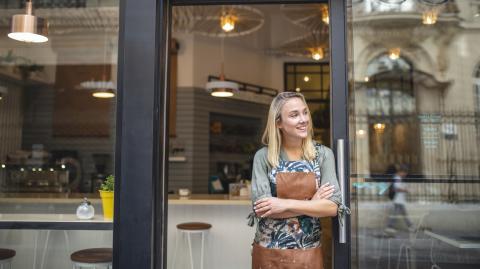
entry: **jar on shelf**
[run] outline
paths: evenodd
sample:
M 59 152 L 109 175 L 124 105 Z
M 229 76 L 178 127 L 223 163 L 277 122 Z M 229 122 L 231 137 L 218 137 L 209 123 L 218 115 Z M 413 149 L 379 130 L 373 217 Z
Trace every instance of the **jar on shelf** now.
M 86 220 L 91 219 L 94 217 L 94 207 L 92 206 L 90 201 L 85 197 L 81 204 L 77 207 L 76 214 L 77 218 L 82 220 Z

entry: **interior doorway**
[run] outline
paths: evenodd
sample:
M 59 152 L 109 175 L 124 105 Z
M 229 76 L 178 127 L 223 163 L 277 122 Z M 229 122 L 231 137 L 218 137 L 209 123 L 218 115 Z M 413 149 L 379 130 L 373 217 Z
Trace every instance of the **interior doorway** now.
M 175 243 L 178 236 L 177 225 L 184 222 L 202 222 L 212 225 L 204 247 L 204 265 L 209 268 L 249 268 L 251 261 L 250 248 L 254 235 L 254 229 L 247 226 L 244 219 L 252 211 L 249 197 L 241 194 L 242 186 L 249 186 L 253 156 L 262 145 L 260 140 L 266 121 L 269 104 L 274 96 L 280 91 L 296 91 L 304 94 L 313 117 L 315 140 L 329 147 L 334 147 L 331 123 L 332 95 L 330 91 L 332 83 L 330 60 L 330 16 L 328 2 L 307 4 L 225 5 L 191 5 L 173 6 L 171 27 L 172 47 L 170 57 L 170 125 L 168 175 L 168 223 L 166 255 L 169 269 L 181 266 L 175 251 L 188 251 L 185 244 Z M 324 254 L 325 268 L 333 268 L 334 226 L 331 219 L 322 219 L 322 246 Z M 196 265 L 200 260 L 201 244 L 193 242 L 191 247 L 194 252 L 192 259 Z M 218 91 L 210 87 L 211 83 L 220 81 L 229 82 L 223 89 Z M 184 265 L 188 265 L 188 259 L 184 259 Z

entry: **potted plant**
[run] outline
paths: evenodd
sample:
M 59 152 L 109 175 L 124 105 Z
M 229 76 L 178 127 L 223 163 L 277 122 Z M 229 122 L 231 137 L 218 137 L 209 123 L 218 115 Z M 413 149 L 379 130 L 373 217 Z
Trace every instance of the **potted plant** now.
M 102 202 L 103 214 L 105 219 L 113 219 L 113 215 L 114 187 L 114 175 L 108 175 L 106 179 L 101 185 L 99 191 Z

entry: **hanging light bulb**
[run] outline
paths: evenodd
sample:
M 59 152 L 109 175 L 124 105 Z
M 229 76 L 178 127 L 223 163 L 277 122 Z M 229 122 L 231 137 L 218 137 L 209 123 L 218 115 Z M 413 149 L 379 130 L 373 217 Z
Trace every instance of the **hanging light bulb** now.
M 303 80 L 306 82 L 309 82 L 310 81 L 310 77 L 308 76 L 304 76 Z
M 323 48 L 319 47 L 315 48 L 310 48 L 311 56 L 313 59 L 318 61 L 324 58 L 324 52 Z
M 386 127 L 387 126 L 383 123 L 377 123 L 373 125 L 373 127 L 375 131 L 375 132 L 379 133 L 383 133 Z
M 321 8 L 321 13 L 322 21 L 326 24 L 328 25 L 329 23 L 329 13 L 328 6 L 326 5 L 322 5 Z
M 424 11 L 422 14 L 422 23 L 426 25 L 432 25 L 436 23 L 438 16 L 438 15 L 437 11 L 433 10 L 428 10 L 430 11 Z
M 10 27 L 10 32 L 8 35 L 9 38 L 19 41 L 26 42 L 40 43 L 48 41 L 48 24 L 44 19 L 34 16 L 33 13 L 32 1 L 26 1 L 26 14 L 19 14 L 13 15 L 11 20 Z
M 400 52 L 401 52 L 400 48 L 393 48 L 389 50 L 389 58 L 393 60 L 397 60 L 400 56 Z
M 228 13 L 224 13 L 221 17 L 220 20 L 220 24 L 222 28 L 225 32 L 229 32 L 235 29 L 235 23 L 238 19 L 237 17 L 233 15 Z

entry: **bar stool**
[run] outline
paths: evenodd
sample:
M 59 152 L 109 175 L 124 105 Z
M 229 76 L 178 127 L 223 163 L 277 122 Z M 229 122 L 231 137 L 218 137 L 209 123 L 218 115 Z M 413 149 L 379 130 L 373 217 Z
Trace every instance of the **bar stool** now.
M 71 254 L 71 259 L 73 263 L 73 269 L 82 268 L 91 268 L 95 269 L 98 267 L 103 267 L 108 269 L 112 269 L 112 248 L 91 248 L 89 249 L 83 249 L 75 252 Z
M 16 251 L 11 249 L 6 249 L 0 248 L 0 269 L 10 269 L 11 267 L 11 263 L 13 259 L 13 258 L 16 254 Z
M 190 260 L 190 264 L 192 269 L 194 268 L 193 259 L 192 238 L 191 240 L 193 234 L 201 234 L 201 259 L 200 268 L 203 269 L 204 253 L 204 248 L 205 236 L 212 226 L 211 224 L 198 222 L 189 222 L 187 223 L 183 223 L 177 224 L 177 233 L 173 258 L 173 268 L 175 269 L 175 262 L 177 253 L 179 246 L 179 237 L 186 238 L 188 244 Z

